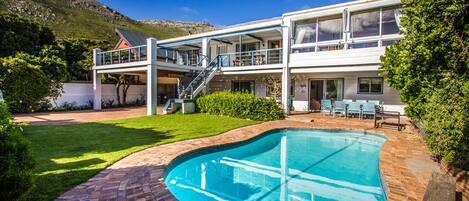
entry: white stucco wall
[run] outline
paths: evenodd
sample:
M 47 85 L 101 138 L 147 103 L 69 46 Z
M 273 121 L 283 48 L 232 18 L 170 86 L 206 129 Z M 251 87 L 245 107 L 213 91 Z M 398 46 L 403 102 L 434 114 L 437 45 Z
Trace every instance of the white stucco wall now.
M 349 72 L 345 73 L 310 73 L 292 74 L 292 77 L 295 78 L 295 95 L 293 103 L 294 110 L 299 111 L 309 111 L 309 80 L 314 79 L 322 79 L 339 78 L 344 80 L 344 99 L 351 99 L 355 100 L 359 99 L 368 100 L 379 100 L 384 104 L 385 110 L 404 112 L 405 105 L 400 101 L 399 93 L 385 83 L 384 85 L 382 94 L 358 94 L 358 77 L 381 77 L 378 72 Z M 232 80 L 255 80 L 255 94 L 260 97 L 266 97 L 266 85 L 262 78 L 270 74 L 250 74 L 248 75 L 220 75 L 213 78 L 209 86 L 211 91 L 227 90 L 231 90 L 231 84 Z M 280 78 L 281 74 L 272 74 Z
M 63 90 L 64 91 L 61 96 L 57 99 L 55 107 L 61 107 L 65 102 L 69 103 L 73 103 L 77 106 L 81 106 L 89 104 L 89 100 L 93 101 L 93 89 L 92 83 L 64 83 Z M 145 98 L 146 100 L 146 85 L 131 85 L 128 91 L 127 97 L 127 101 L 130 102 L 135 101 L 138 97 L 138 99 Z M 105 101 L 112 99 L 115 105 L 117 103 L 115 85 L 111 84 L 102 84 L 102 100 Z

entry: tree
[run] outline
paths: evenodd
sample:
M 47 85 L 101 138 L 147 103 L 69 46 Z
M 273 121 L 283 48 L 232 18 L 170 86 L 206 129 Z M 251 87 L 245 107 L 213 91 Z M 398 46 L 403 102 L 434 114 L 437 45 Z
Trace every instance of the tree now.
M 467 21 L 468 4 L 463 0 L 401 0 L 404 13 L 400 20 L 402 28 L 401 33 L 406 37 L 389 48 L 381 59 L 382 63 L 381 67 L 388 83 L 400 91 L 401 100 L 407 104 L 406 113 L 416 121 L 421 121 L 424 126 L 426 140 L 435 155 L 451 165 L 463 167 L 469 170 L 469 135 L 467 110 L 469 111 L 468 97 L 469 81 L 468 74 L 469 70 L 468 53 L 469 41 L 467 37 L 469 25 Z
M 115 84 L 116 96 L 117 102 L 118 100 L 118 105 L 126 105 L 127 103 L 127 94 L 128 90 L 132 84 L 139 84 L 138 80 L 138 76 L 134 75 L 122 74 L 105 74 L 104 77 L 104 81 L 110 82 Z M 121 91 L 121 86 L 122 88 L 122 102 L 121 99 L 120 93 Z
M 55 37 L 51 30 L 43 25 L 36 22 L 27 18 L 20 17 L 14 14 L 0 13 L 0 57 L 3 57 L 15 55 L 18 52 L 25 52 L 33 54 L 40 50 L 44 45 L 51 44 L 55 44 Z
M 92 79 L 90 73 L 93 66 L 93 57 L 92 53 L 93 49 L 97 48 L 110 47 L 110 43 L 106 41 L 91 40 L 85 39 L 69 39 L 60 41 L 60 43 L 63 48 L 65 53 L 64 57 L 66 62 L 69 67 L 70 76 L 70 80 L 83 80 L 88 81 Z
M 20 57 L 7 57 L 5 58 L 0 58 L 0 88 L 3 92 L 5 101 L 9 104 L 12 112 L 29 112 L 36 111 L 47 106 L 48 101 L 45 99 L 51 95 L 50 87 L 52 83 L 51 79 L 41 70 L 41 66 L 32 64 Z

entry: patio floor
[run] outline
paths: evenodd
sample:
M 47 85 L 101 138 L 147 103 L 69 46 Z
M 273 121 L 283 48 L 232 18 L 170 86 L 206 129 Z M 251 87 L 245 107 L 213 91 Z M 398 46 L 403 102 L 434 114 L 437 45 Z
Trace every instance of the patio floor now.
M 380 156 L 380 167 L 384 180 L 389 191 L 389 200 L 422 200 L 426 186 L 430 179 L 432 172 L 440 172 L 438 164 L 432 161 L 430 153 L 419 136 L 408 126 L 407 130 L 400 132 L 390 129 L 374 129 L 372 120 L 366 120 L 334 118 L 317 114 L 299 114 L 291 116 L 285 120 L 273 121 L 237 129 L 215 136 L 205 138 L 182 141 L 150 148 L 127 157 L 110 166 L 86 182 L 77 186 L 60 196 L 57 200 L 123 200 L 127 199 L 138 200 L 175 200 L 163 182 L 164 172 L 169 163 L 179 155 L 204 147 L 239 142 L 252 138 L 274 128 L 310 128 L 356 130 L 365 131 L 386 135 L 389 139 L 383 146 Z
M 55 112 L 39 113 L 22 114 L 14 115 L 14 120 L 17 122 L 24 122 L 33 125 L 57 125 L 72 124 L 88 122 L 93 122 L 107 120 L 121 119 L 144 116 L 146 115 L 146 107 L 129 107 L 127 108 L 119 108 L 105 109 L 101 111 L 86 110 L 78 111 Z M 160 114 L 162 113 L 162 107 L 157 107 L 157 113 Z

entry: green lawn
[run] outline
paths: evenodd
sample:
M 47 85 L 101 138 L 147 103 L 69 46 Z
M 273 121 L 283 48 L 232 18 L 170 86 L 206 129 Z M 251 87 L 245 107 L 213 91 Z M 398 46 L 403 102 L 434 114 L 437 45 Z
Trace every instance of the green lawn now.
M 32 143 L 33 153 L 38 163 L 36 182 L 36 187 L 27 200 L 53 200 L 63 192 L 87 180 L 109 165 L 130 154 L 152 146 L 193 138 L 205 137 L 222 133 L 240 127 L 259 123 L 254 121 L 226 117 L 197 114 L 187 115 L 176 114 L 146 117 L 72 125 L 48 126 L 25 126 L 25 135 Z

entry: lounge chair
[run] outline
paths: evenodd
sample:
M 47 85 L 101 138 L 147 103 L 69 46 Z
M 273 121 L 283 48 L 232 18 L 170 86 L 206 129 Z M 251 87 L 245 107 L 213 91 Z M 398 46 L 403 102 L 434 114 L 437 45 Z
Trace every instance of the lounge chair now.
M 363 103 L 362 106 L 362 117 L 364 117 L 368 115 L 369 116 L 373 115 L 373 118 L 376 118 L 376 107 L 374 103 Z
M 349 104 L 348 102 L 347 112 L 347 116 L 356 115 L 357 115 L 360 120 L 361 118 L 361 103 L 355 102 L 350 102 Z
M 342 114 L 345 118 L 346 116 L 346 106 L 344 102 L 342 101 L 334 101 L 333 111 L 332 111 L 334 118 L 337 113 Z
M 353 102 L 353 100 L 351 99 L 343 99 L 343 102 L 348 103 Z
M 321 100 L 321 113 L 325 113 L 328 112 L 326 113 L 331 114 L 332 110 L 332 104 L 330 99 L 325 99 Z

